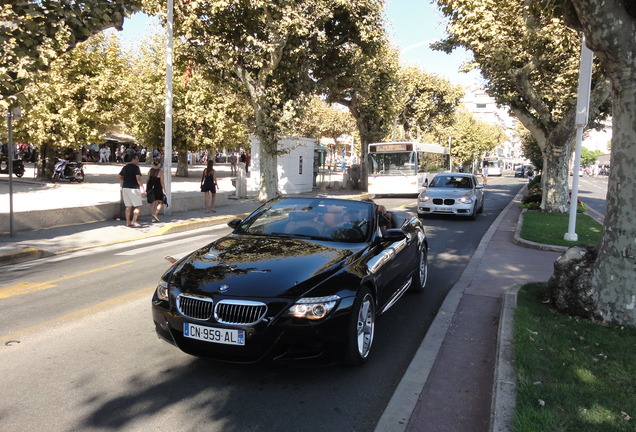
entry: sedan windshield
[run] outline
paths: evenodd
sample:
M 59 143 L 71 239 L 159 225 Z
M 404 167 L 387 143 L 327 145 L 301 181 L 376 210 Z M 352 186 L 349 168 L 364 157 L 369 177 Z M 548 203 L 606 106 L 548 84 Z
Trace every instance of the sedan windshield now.
M 299 198 L 288 198 L 274 201 L 258 210 L 240 224 L 235 233 L 287 237 L 294 237 L 347 242 L 365 242 L 370 232 L 373 213 L 373 203 L 333 199 Z
M 471 189 L 474 187 L 472 181 L 469 177 L 463 176 L 437 176 L 430 182 L 429 187 L 448 188 Z

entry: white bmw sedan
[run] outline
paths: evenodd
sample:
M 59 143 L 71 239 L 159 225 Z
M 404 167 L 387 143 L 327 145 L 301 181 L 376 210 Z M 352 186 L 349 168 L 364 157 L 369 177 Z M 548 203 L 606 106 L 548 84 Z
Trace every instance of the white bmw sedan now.
M 432 214 L 444 214 L 466 216 L 474 220 L 477 213 L 483 212 L 484 202 L 484 197 L 483 186 L 478 183 L 477 179 L 474 175 L 466 173 L 443 173 L 435 176 L 424 190 L 418 197 L 418 203 L 417 212 L 419 217 Z

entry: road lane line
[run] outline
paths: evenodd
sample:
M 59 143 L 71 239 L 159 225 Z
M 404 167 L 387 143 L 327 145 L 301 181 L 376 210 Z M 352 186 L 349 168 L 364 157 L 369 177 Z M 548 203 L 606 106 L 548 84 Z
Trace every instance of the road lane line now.
M 123 262 L 79 273 L 58 278 L 48 281 L 38 283 L 22 282 L 0 289 L 0 299 L 8 298 L 13 296 L 26 294 L 58 286 L 56 283 L 57 282 L 101 271 L 106 270 L 136 262 L 133 260 Z
M 116 306 L 140 299 L 146 295 L 150 302 L 154 287 L 149 288 L 145 288 L 110 299 L 71 313 L 62 316 L 15 332 L 4 335 L 0 335 L 0 345 L 7 345 L 12 341 L 18 341 L 27 334 L 33 333 L 43 329 L 47 329 L 57 325 L 66 323 L 86 317 Z
M 158 247 L 162 247 L 171 248 L 175 245 L 186 243 L 191 243 L 194 245 L 198 245 L 201 240 L 201 246 L 205 244 L 211 243 L 213 241 L 208 233 L 200 236 L 192 237 L 188 237 L 183 239 L 166 242 L 158 243 L 149 246 L 132 249 L 121 252 L 115 253 L 115 255 L 122 256 L 131 256 L 153 251 L 156 251 Z M 193 250 L 200 246 L 192 246 Z M 207 243 L 203 243 L 204 240 Z

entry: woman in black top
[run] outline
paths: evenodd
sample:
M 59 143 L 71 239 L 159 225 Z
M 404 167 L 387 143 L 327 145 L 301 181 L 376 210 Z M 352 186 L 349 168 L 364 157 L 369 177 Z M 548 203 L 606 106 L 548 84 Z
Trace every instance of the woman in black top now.
M 204 169 L 201 181 L 201 191 L 204 192 L 204 201 L 205 209 L 206 213 L 212 212 L 216 212 L 215 208 L 215 204 L 216 190 L 218 186 L 217 181 L 215 170 L 213 168 L 213 160 L 209 159 L 207 165 L 208 166 Z
M 152 166 L 148 173 L 148 180 L 146 189 L 148 198 L 148 201 L 151 205 L 150 211 L 152 219 L 157 222 L 159 222 L 158 214 L 161 210 L 163 205 L 163 198 L 166 193 L 165 191 L 164 176 L 163 171 L 161 168 L 161 162 L 159 158 L 154 158 Z M 153 193 L 150 193 L 152 189 Z

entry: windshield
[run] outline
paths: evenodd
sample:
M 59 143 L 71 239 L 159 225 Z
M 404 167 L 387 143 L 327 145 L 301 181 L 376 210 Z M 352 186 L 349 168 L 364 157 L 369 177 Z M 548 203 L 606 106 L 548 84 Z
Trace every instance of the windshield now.
M 255 212 L 242 222 L 235 232 L 241 234 L 263 235 L 285 237 L 293 237 L 346 242 L 365 242 L 370 232 L 373 213 L 373 203 L 347 200 L 312 198 L 288 198 L 273 201 Z
M 428 187 L 449 188 L 472 189 L 473 185 L 471 178 L 464 176 L 449 176 L 446 175 L 442 176 L 437 176 L 430 182 Z
M 370 175 L 413 175 L 417 173 L 417 167 L 415 163 L 414 152 L 397 152 L 395 153 L 374 153 L 369 155 L 370 163 Z

